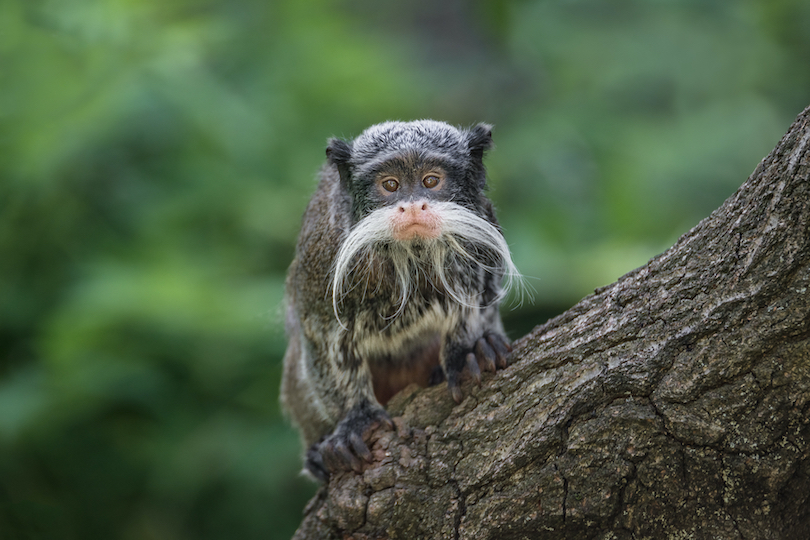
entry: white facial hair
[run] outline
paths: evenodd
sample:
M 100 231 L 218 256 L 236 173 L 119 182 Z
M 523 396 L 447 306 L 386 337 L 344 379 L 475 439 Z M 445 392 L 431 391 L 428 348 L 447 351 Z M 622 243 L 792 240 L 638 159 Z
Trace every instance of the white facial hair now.
M 442 287 L 450 297 L 461 305 L 478 306 L 468 292 L 462 291 L 458 285 L 447 279 L 446 268 L 452 254 L 474 262 L 496 276 L 501 275 L 505 280 L 504 286 L 493 302 L 499 301 L 521 276 L 511 258 L 510 250 L 498 228 L 469 210 L 455 203 L 431 201 L 430 206 L 441 221 L 441 232 L 438 238 L 430 240 L 399 241 L 394 239 L 392 228 L 392 214 L 398 211 L 396 207 L 377 209 L 362 219 L 351 231 L 338 252 L 334 266 L 332 285 L 332 302 L 335 315 L 343 327 L 339 314 L 340 299 L 349 291 L 344 290 L 351 281 L 351 274 L 381 245 L 388 245 L 390 258 L 393 263 L 399 290 L 399 306 L 392 319 L 401 314 L 415 287 L 416 281 L 413 269 L 424 272 L 426 276 L 436 276 Z M 481 251 L 495 260 L 494 266 L 481 258 Z M 418 243 L 424 247 L 423 255 L 417 254 L 413 247 Z M 479 249 L 466 250 L 461 243 Z

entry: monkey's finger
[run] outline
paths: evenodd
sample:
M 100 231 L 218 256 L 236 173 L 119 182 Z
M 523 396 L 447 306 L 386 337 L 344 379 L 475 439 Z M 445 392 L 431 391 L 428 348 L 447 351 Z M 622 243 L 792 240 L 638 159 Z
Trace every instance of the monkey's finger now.
M 329 476 L 329 472 L 324 464 L 322 455 L 319 451 L 311 448 L 306 454 L 305 468 L 316 478 L 323 482 L 328 481 Z
M 457 404 L 461 402 L 463 398 L 463 394 L 460 387 L 458 372 L 452 371 L 447 374 L 447 379 L 448 388 L 450 392 L 452 397 Z
M 363 435 L 368 435 L 377 429 L 382 429 L 390 431 L 394 430 L 394 423 L 387 415 L 383 416 L 382 413 L 377 419 L 373 421 L 365 431 Z
M 320 452 L 321 461 L 326 471 L 332 472 L 343 469 L 345 468 L 337 455 L 334 445 L 327 441 L 321 444 L 319 454 Z
M 357 433 L 353 433 L 349 435 L 349 443 L 351 447 L 355 454 L 365 460 L 365 461 L 370 463 L 372 460 L 372 455 L 368 447 L 364 441 L 361 435 Z
M 343 463 L 343 469 L 351 468 L 358 473 L 362 472 L 362 464 L 358 458 L 349 448 L 345 442 L 341 440 L 342 441 L 337 442 L 335 446 L 336 453 Z
M 512 342 L 506 338 L 502 336 L 498 336 L 503 340 L 503 342 L 506 347 L 507 351 L 511 353 L 513 350 Z
M 393 431 L 395 427 L 394 423 L 390 417 L 386 416 L 381 419 L 381 421 L 383 426 L 389 431 Z
M 497 364 L 499 368 L 503 369 L 508 366 L 508 359 L 511 348 L 500 335 L 490 333 L 486 337 L 487 341 L 495 351 Z
M 492 348 L 483 337 L 475 343 L 475 355 L 480 363 L 481 361 L 485 370 L 495 372 L 496 370 L 496 363 L 495 365 L 496 355 Z
M 476 384 L 480 386 L 481 382 L 481 372 L 479 367 L 478 362 L 474 353 L 468 353 L 466 357 L 466 364 L 468 369 Z

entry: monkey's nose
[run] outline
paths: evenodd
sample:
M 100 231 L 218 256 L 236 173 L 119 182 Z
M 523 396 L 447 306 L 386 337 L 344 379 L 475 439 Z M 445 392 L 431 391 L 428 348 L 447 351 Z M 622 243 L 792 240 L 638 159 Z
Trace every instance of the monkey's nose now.
M 441 219 L 433 207 L 427 201 L 421 200 L 397 204 L 397 210 L 391 217 L 392 236 L 397 240 L 409 240 L 415 237 L 428 239 L 437 238 L 441 233 Z
M 428 203 L 425 201 L 419 201 L 415 202 L 401 203 L 398 206 L 398 211 L 402 213 L 410 211 L 412 213 L 416 214 L 420 212 L 420 211 L 424 212 L 430 210 Z

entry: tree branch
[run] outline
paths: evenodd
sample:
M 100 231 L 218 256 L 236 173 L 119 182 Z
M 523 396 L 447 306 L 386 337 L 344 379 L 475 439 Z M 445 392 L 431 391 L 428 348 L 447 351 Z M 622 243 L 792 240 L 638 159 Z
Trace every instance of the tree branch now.
M 810 107 L 735 194 L 664 253 L 539 327 L 516 343 L 511 367 L 487 378 L 481 388 L 464 388 L 469 397 L 456 407 L 443 387 L 405 390 L 388 407 L 396 419 L 397 433 L 381 432 L 374 444 L 375 462 L 360 475 L 351 472 L 334 478 L 311 502 L 296 538 L 451 538 L 464 539 L 549 538 L 810 538 L 810 429 L 808 422 L 810 391 Z

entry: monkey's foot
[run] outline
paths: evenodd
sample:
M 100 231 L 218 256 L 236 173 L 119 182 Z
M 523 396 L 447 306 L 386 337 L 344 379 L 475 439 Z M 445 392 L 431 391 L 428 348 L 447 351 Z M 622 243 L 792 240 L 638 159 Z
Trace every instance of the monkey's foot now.
M 305 468 L 319 480 L 326 482 L 333 472 L 352 470 L 358 473 L 362 472 L 363 461 L 370 463 L 372 459 L 372 454 L 367 444 L 370 434 L 379 427 L 383 427 L 389 430 L 393 429 L 393 423 L 385 410 L 368 402 L 364 402 L 352 409 L 337 426 L 333 432 L 311 446 L 306 453 Z
M 476 341 L 471 351 L 453 361 L 449 358 L 445 367 L 448 384 L 448 388 L 455 402 L 459 404 L 464 397 L 460 386 L 461 379 L 465 369 L 480 387 L 482 370 L 494 372 L 498 369 L 505 369 L 508 365 L 511 345 L 507 338 L 497 333 L 487 332 Z

